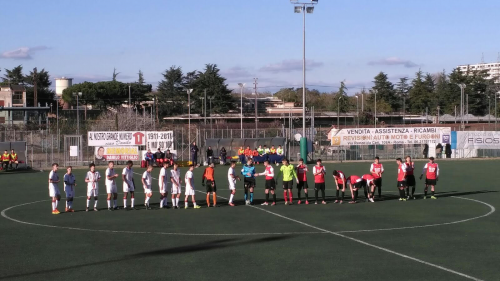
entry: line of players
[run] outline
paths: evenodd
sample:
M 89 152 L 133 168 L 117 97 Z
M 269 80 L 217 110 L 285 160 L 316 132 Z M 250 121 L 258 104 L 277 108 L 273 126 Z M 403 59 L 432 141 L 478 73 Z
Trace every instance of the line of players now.
M 301 158 L 297 167 L 290 165 L 288 160 L 284 159 L 276 179 L 273 166 L 268 161 L 264 161 L 265 171 L 258 174 L 250 158 L 240 171 L 244 178 L 244 197 L 246 205 L 252 205 L 256 176 L 265 176 L 265 202 L 261 205 L 269 205 L 269 196 L 272 195 L 272 206 L 276 205 L 276 187 L 278 183 L 277 179 L 282 178 L 283 194 L 286 206 L 293 204 L 293 180 L 297 182 L 297 203 L 302 204 L 301 192 L 303 189 L 305 197 L 304 204 L 309 204 L 307 176 L 308 169 Z M 348 203 L 357 203 L 359 189 L 363 189 L 367 201 L 375 202 L 375 192 L 378 191 L 378 198 L 381 199 L 382 177 L 384 169 L 377 156 L 370 168 L 370 173 L 361 176 L 353 175 L 346 177 L 342 171 L 334 170 L 333 175 L 336 187 L 336 199 L 334 203 L 343 203 L 346 186 L 350 188 L 352 200 Z M 172 207 L 178 210 L 182 182 L 180 169 L 176 163 L 172 169 L 168 171 L 169 163 L 163 163 L 159 176 L 160 209 L 168 209 L 168 186 L 170 185 Z M 415 199 L 415 190 L 414 163 L 408 155 L 404 163 L 400 158 L 396 159 L 398 166 L 397 184 L 400 194 L 400 201 Z M 119 176 L 114 169 L 114 161 L 109 161 L 105 174 L 105 180 L 108 211 L 118 210 L 117 199 L 117 186 L 115 180 Z M 123 191 L 123 208 L 127 209 L 128 194 L 130 194 L 130 210 L 135 210 L 135 184 L 133 176 L 133 161 L 128 161 L 126 167 L 122 169 Z M 91 199 L 94 199 L 94 211 L 98 211 L 98 201 L 100 174 L 95 168 L 95 164 L 90 164 L 85 179 L 87 186 L 87 200 L 86 211 L 89 211 Z M 206 199 L 208 207 L 217 207 L 217 189 L 214 174 L 214 163 L 204 170 L 202 178 L 202 185 L 206 187 Z M 432 156 L 423 169 L 420 179 L 426 174 L 425 190 L 423 199 L 427 198 L 428 187 L 431 186 L 432 199 L 437 199 L 434 194 L 439 175 L 439 167 Z M 325 195 L 325 180 L 326 170 L 319 158 L 312 170 L 314 178 L 315 204 L 319 203 L 318 196 L 320 191 L 322 199 L 321 204 L 326 204 Z M 58 186 L 59 181 L 58 170 L 58 164 L 54 163 L 49 174 L 49 195 L 52 199 L 52 214 L 59 214 L 58 205 L 61 198 Z M 66 196 L 66 212 L 74 212 L 73 205 L 76 183 L 75 177 L 72 173 L 72 167 L 68 166 L 63 179 Z M 185 187 L 184 208 L 189 208 L 188 200 L 190 196 L 195 209 L 200 209 L 195 200 L 195 190 L 193 172 L 194 168 L 191 164 L 184 178 Z M 152 166 L 148 166 L 147 170 L 142 174 L 141 181 L 145 195 L 145 206 L 149 211 L 152 194 Z M 228 172 L 228 178 L 230 194 L 229 205 L 234 206 L 234 197 L 236 193 L 236 182 L 241 180 L 235 171 L 236 162 L 232 161 Z M 210 205 L 210 195 L 212 195 L 214 204 Z

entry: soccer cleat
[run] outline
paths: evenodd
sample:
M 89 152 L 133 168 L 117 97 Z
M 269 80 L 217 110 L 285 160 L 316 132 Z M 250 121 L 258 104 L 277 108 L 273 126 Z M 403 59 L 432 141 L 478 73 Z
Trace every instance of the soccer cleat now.
M 270 205 L 273 206 L 277 205 L 276 204 L 276 202 L 274 202 Z
M 372 199 L 374 198 L 369 198 L 369 201 L 373 203 L 376 202 Z
M 70 212 L 75 212 L 75 210 L 71 208 L 69 211 Z
M 315 204 L 316 205 L 319 203 L 316 201 Z
M 250 201 L 248 200 L 247 199 L 245 203 L 247 206 L 250 205 Z
M 88 212 L 89 210 L 88 206 L 85 211 Z
M 266 202 L 265 202 L 260 205 L 265 206 L 270 205 Z
M 236 206 L 235 205 L 235 204 L 231 202 L 228 204 L 232 207 Z
M 113 210 L 119 210 L 119 208 L 118 207 L 114 207 Z
M 96 208 L 94 208 L 94 211 L 100 211 Z
M 66 207 L 65 210 L 65 212 L 69 212 L 69 208 Z
M 212 206 L 209 204 L 207 204 L 207 207 L 210 208 Z
M 399 201 L 403 201 L 403 198 L 399 198 Z
M 334 203 L 339 203 L 339 200 L 335 200 Z
M 58 213 L 54 210 L 53 209 L 52 214 L 55 215 L 60 214 Z
M 153 209 L 149 206 L 148 205 L 146 209 L 148 210 L 152 210 Z
M 301 200 L 300 199 L 297 203 L 299 206 L 301 204 Z
M 340 200 L 339 204 L 343 204 L 343 200 Z
M 309 203 L 309 201 L 306 200 L 305 203 L 307 206 Z
M 423 198 L 424 200 L 427 199 L 427 196 L 424 196 Z
M 355 201 L 350 201 L 349 204 L 355 204 L 357 202 Z
M 402 202 L 403 200 L 404 202 L 408 200 L 406 198 L 402 198 Z
M 291 201 L 290 200 L 289 205 L 293 205 L 293 202 Z
M 184 208 L 187 209 L 188 209 L 188 205 L 186 204 Z
M 416 200 L 416 197 L 412 196 L 411 198 L 412 200 Z
M 322 204 L 327 204 L 327 202 L 326 201 L 322 201 Z
M 57 209 L 55 209 L 55 212 L 58 214 L 60 214 L 60 211 Z
M 192 208 L 196 209 L 198 209 L 202 208 L 198 205 L 197 205 Z
M 113 209 L 112 208 L 108 208 L 108 211 L 113 211 Z
M 288 201 L 285 201 L 285 205 L 288 205 L 289 204 Z
M 433 196 L 431 196 L 431 199 L 437 199 L 437 197 Z

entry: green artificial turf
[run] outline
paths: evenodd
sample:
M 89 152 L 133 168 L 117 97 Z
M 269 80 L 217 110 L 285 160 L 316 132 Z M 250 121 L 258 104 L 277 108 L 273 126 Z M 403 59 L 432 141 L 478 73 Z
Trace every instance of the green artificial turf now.
M 373 203 L 346 204 L 351 193 L 347 190 L 345 204 L 332 204 L 335 199 L 334 183 L 331 173 L 333 169 L 343 170 L 347 176 L 352 174 L 361 175 L 369 172 L 370 163 L 327 164 L 327 205 L 300 205 L 284 206 L 282 189 L 277 186 L 278 206 L 260 206 L 264 198 L 264 177 L 257 178 L 254 206 L 243 206 L 243 182 L 238 182 L 235 207 L 228 206 L 227 166 L 216 166 L 219 208 L 206 208 L 204 189 L 201 185 L 202 168 L 195 169 L 196 198 L 202 209 L 158 210 L 158 179 L 153 181 L 152 210 L 144 210 L 142 187 L 137 188 L 136 211 L 107 211 L 104 179 L 100 182 L 99 212 L 85 212 L 86 190 L 84 183 L 85 170 L 74 170 L 78 183 L 74 205 L 77 212 L 52 215 L 48 193 L 48 172 L 0 174 L 0 208 L 3 212 L 0 218 L 0 280 L 262 280 L 467 280 L 462 274 L 483 280 L 500 280 L 499 214 L 495 212 L 487 204 L 498 207 L 499 196 L 498 175 L 499 160 L 440 161 L 441 176 L 437 188 L 438 200 L 422 199 L 399 202 L 396 186 L 396 163 L 384 161 L 383 200 Z M 140 186 L 140 175 L 144 170 L 134 166 L 136 185 Z M 417 194 L 421 196 L 424 183 L 417 178 Z M 417 162 L 415 172 L 418 176 L 425 162 Z M 60 183 L 63 198 L 58 209 L 64 211 L 64 193 Z M 122 194 L 118 195 L 118 205 L 123 206 Z M 313 203 L 314 191 L 311 187 L 309 200 Z M 158 178 L 159 168 L 154 168 L 153 177 Z M 66 170 L 62 166 L 59 173 L 61 179 Z M 117 179 L 118 191 L 122 189 L 121 180 Z M 309 173 L 309 187 L 315 186 Z M 256 172 L 263 172 L 264 167 L 259 165 Z M 183 178 L 187 168 L 181 168 Z M 298 194 L 294 187 L 294 198 Z

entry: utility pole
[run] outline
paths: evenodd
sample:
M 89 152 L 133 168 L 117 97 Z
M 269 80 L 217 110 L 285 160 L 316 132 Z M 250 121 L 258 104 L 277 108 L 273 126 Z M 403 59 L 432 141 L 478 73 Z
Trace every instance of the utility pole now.
M 207 91 L 205 88 L 204 93 L 204 123 L 206 127 L 206 119 L 207 115 L 206 110 L 207 112 L 206 107 L 207 109 L 206 104 L 206 100 L 207 98 L 206 93 L 207 95 Z
M 34 104 L 36 107 L 38 103 L 37 98 L 37 82 L 38 76 L 37 69 L 36 66 L 33 70 L 33 79 L 34 95 Z M 10 78 L 9 80 L 9 85 L 10 83 Z
M 255 102 L 255 123 L 256 133 L 257 135 L 258 123 L 258 107 L 257 98 L 258 94 L 257 92 L 258 78 L 254 78 L 254 84 Z

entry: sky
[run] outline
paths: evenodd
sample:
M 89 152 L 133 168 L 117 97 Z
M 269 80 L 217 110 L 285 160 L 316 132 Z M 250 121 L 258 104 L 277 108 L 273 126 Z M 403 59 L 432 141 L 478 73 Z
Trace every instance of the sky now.
M 144 0 L 140 1 L 122 0 L 85 0 L 19 0 L 15 1 L 2 1 L 0 30 L 2 35 L 0 46 L 0 76 L 4 75 L 6 69 L 22 64 L 26 72 L 36 67 L 48 70 L 52 78 L 65 76 L 75 78 L 74 82 L 111 80 L 114 67 L 119 73 L 118 80 L 124 82 L 136 81 L 139 69 L 155 89 L 165 70 L 174 65 L 182 67 L 183 71 L 202 70 L 207 63 L 217 64 L 231 89 L 237 88 L 237 82 L 246 83 L 246 87 L 253 87 L 254 78 L 258 78 L 258 91 L 275 91 L 283 87 L 302 87 L 302 15 L 293 13 L 293 4 L 288 0 L 255 0 L 251 1 L 233 0 Z M 431 73 L 450 71 L 458 65 L 480 63 L 484 53 L 484 62 L 497 62 L 500 50 L 500 26 L 498 22 L 499 0 L 472 1 L 468 0 L 319 0 L 313 13 L 306 16 L 307 87 L 325 91 L 337 90 L 341 81 L 345 81 L 350 95 L 372 85 L 373 77 L 383 70 L 394 83 L 404 76 L 412 77 L 419 69 Z

